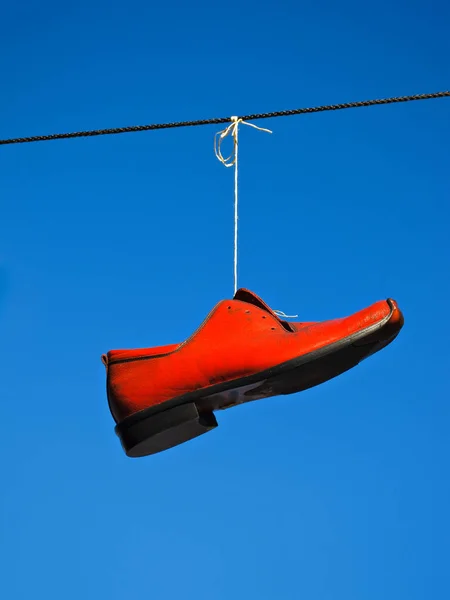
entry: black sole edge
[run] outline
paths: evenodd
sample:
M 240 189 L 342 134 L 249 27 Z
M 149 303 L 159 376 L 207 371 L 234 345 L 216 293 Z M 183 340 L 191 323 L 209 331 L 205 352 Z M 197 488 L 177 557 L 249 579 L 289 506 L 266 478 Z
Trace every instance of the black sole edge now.
M 120 438 L 122 446 L 128 457 L 135 458 L 152 455 L 179 445 L 210 431 L 218 426 L 214 413 L 200 413 L 195 403 L 188 403 L 166 410 L 154 415 L 148 416 L 133 426 L 122 432 Z

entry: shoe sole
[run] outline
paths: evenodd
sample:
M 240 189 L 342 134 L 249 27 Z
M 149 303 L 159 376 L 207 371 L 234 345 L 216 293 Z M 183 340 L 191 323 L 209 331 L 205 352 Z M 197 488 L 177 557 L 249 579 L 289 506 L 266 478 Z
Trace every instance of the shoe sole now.
M 379 322 L 325 347 L 285 362 L 257 374 L 194 391 L 141 411 L 126 418 L 115 426 L 115 430 L 128 457 L 134 458 L 152 455 L 179 445 L 216 428 L 218 424 L 213 411 L 227 409 L 248 402 L 264 398 L 300 392 L 325 382 L 347 371 L 388 345 L 395 339 L 403 326 L 403 315 L 389 298 L 390 314 Z M 393 320 L 394 312 L 398 313 Z

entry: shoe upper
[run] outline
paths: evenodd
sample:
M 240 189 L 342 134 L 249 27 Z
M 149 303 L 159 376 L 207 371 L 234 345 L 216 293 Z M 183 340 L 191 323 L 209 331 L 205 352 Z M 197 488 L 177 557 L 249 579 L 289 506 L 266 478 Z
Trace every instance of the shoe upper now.
M 380 301 L 348 317 L 319 322 L 288 322 L 281 319 L 259 297 L 248 290 L 240 289 L 232 300 L 223 300 L 216 305 L 192 336 L 182 343 L 158 347 L 128 350 L 112 350 L 102 357 L 107 369 L 108 398 L 112 415 L 117 422 L 136 412 L 164 402 L 184 394 L 265 371 L 285 362 L 359 333 L 394 320 L 401 329 L 403 318 L 395 302 Z

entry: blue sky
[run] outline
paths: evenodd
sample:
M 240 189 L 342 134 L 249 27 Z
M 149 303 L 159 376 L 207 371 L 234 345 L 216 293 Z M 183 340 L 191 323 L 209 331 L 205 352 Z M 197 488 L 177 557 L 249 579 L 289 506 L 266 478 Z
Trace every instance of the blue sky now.
M 179 448 L 143 460 L 127 460 L 114 433 L 105 398 L 105 374 L 99 356 L 108 349 L 177 343 L 192 333 L 215 303 L 233 293 L 232 173 L 217 162 L 212 149 L 215 126 L 1 147 L 0 310 L 3 433 L 0 439 L 3 487 L 0 495 L 2 590 L 7 600 L 103 598 L 310 600 L 438 600 L 448 597 L 449 323 L 449 173 L 450 99 L 257 122 L 275 132 L 270 136 L 244 127 L 241 134 L 240 284 L 260 294 L 270 305 L 310 321 L 342 317 L 390 295 L 400 303 L 406 318 L 405 328 L 393 345 L 339 378 L 302 394 L 271 399 L 218 414 L 219 429 Z M 442 1 L 381 1 L 374 5 L 353 1 L 170 3 L 83 1 L 71 4 L 46 1 L 4 5 L 0 40 L 1 138 L 258 112 L 450 89 L 449 5 Z

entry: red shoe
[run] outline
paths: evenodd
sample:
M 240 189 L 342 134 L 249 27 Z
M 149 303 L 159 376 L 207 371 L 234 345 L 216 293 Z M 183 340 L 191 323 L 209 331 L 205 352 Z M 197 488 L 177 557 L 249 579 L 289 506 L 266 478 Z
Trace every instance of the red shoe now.
M 184 343 L 154 348 L 111 351 L 102 356 L 107 372 L 107 391 L 110 410 L 117 424 L 115 430 L 127 455 L 131 457 L 145 456 L 171 448 L 218 426 L 213 411 L 272 396 L 299 392 L 324 382 L 348 370 L 393 341 L 404 324 L 403 316 L 394 300 L 380 301 L 348 317 L 317 323 L 289 323 L 280 319 L 259 297 L 247 290 L 241 288 L 233 299 L 219 302 L 195 333 Z

